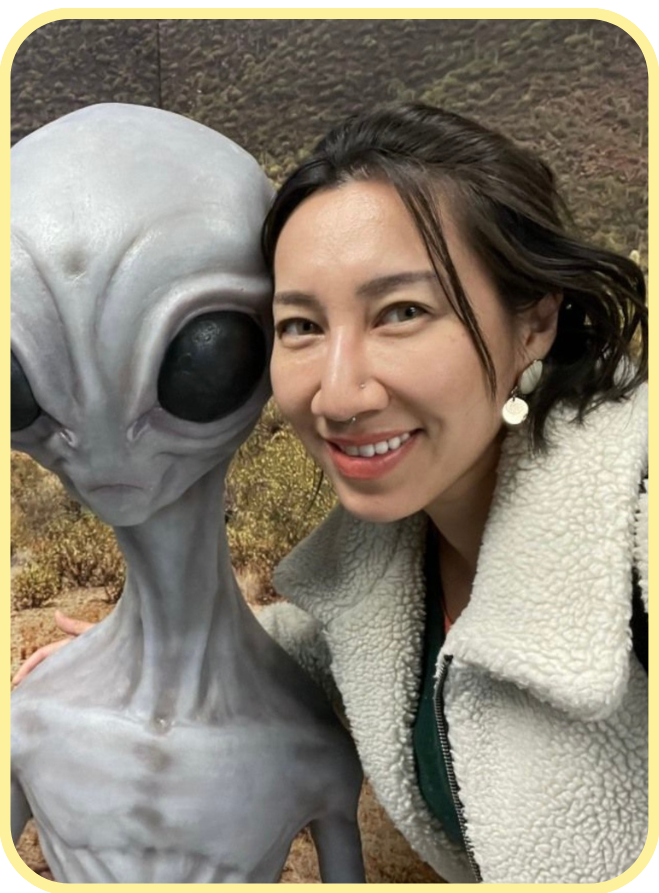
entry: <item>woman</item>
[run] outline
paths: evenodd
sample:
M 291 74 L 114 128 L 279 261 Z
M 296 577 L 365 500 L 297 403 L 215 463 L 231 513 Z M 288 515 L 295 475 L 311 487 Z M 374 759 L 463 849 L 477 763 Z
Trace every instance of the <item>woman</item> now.
M 351 118 L 331 132 L 282 187 L 264 226 L 264 251 L 273 271 L 276 338 L 271 367 L 275 399 L 335 488 L 342 506 L 283 562 L 274 581 L 293 603 L 264 611 L 264 624 L 335 697 L 339 696 L 366 770 L 383 805 L 419 854 L 449 881 L 524 882 L 604 881 L 632 865 L 644 846 L 647 823 L 647 676 L 640 663 L 640 634 L 630 635 L 630 617 L 647 609 L 647 502 L 646 314 L 644 278 L 633 262 L 588 245 L 568 231 L 552 174 L 538 158 L 490 130 L 440 109 L 408 105 Z

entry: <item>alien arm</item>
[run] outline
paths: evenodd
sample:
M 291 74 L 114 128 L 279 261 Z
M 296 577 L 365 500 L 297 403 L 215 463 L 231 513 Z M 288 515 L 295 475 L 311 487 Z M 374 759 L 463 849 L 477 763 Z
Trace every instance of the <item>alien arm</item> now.
M 20 785 L 12 773 L 11 780 L 11 833 L 14 844 L 17 845 L 19 839 L 25 826 L 32 815 L 31 809 Z
M 365 883 L 365 877 L 359 829 L 356 818 L 335 814 L 319 818 L 309 825 L 317 852 L 322 883 Z
M 317 853 L 321 879 L 325 883 L 366 883 L 360 834 L 357 818 L 358 806 L 363 780 L 363 771 L 353 741 L 344 729 L 340 729 L 340 744 L 333 746 L 325 761 L 328 771 L 326 791 L 328 795 L 325 807 L 310 824 L 310 829 Z

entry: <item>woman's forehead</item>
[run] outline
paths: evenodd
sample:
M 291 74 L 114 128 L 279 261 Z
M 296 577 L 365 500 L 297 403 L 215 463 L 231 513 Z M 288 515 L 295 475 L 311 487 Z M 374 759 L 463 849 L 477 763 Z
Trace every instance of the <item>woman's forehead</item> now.
M 422 233 L 395 187 L 382 179 L 368 180 L 353 180 L 316 192 L 299 205 L 284 225 L 276 248 L 274 270 L 277 290 L 290 278 L 318 275 L 321 269 L 362 275 L 367 268 L 373 276 L 377 270 L 382 277 L 434 269 Z M 442 234 L 454 264 L 465 267 L 478 265 L 478 260 L 455 222 L 448 197 L 440 195 L 436 200 L 436 212 Z
M 336 187 L 319 191 L 298 206 L 282 229 L 275 254 L 275 278 L 285 268 L 288 274 L 318 265 L 337 266 L 350 266 L 365 263 L 389 264 L 396 261 L 394 256 L 423 262 L 425 251 L 422 239 L 409 213 L 393 186 L 388 183 L 352 181 Z

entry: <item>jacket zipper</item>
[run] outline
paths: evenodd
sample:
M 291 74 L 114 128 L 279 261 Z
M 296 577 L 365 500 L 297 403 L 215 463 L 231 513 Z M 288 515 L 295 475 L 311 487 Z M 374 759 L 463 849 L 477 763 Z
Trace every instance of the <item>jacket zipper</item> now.
M 444 687 L 450 665 L 453 659 L 453 655 L 444 655 L 434 694 L 434 709 L 438 734 L 446 768 L 449 785 L 453 802 L 456 812 L 464 846 L 472 872 L 478 882 L 482 882 L 482 876 L 474 855 L 473 847 L 468 838 L 463 807 L 460 801 L 448 736 L 448 729 L 444 711 Z

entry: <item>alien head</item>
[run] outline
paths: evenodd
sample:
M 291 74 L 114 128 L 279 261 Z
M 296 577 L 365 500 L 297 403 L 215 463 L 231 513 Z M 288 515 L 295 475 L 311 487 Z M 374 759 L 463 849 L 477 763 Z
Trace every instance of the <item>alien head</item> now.
M 11 410 L 12 444 L 58 474 L 69 491 L 113 526 L 136 525 L 177 498 L 216 464 L 226 463 L 251 430 L 269 393 L 267 359 L 271 344 L 271 286 L 260 255 L 260 228 L 271 199 L 271 186 L 253 158 L 229 140 L 196 122 L 158 109 L 107 103 L 69 114 L 23 139 L 12 149 L 12 389 Z

